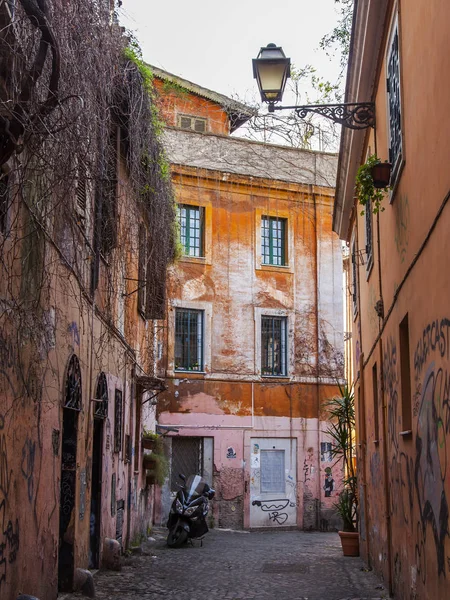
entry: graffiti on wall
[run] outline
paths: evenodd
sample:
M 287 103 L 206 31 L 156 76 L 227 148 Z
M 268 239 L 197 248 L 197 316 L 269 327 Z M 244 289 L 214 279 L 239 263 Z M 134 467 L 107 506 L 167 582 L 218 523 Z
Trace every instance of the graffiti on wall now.
M 21 472 L 27 483 L 28 498 L 31 504 L 33 498 L 34 488 L 34 470 L 36 447 L 36 442 L 32 442 L 28 435 L 22 449 L 22 453 Z
M 425 550 L 431 541 L 434 546 L 438 576 L 446 577 L 450 570 L 448 553 L 450 534 L 449 520 L 450 516 L 448 493 L 444 484 L 450 476 L 449 456 L 450 448 L 448 438 L 450 431 L 450 318 L 440 318 L 426 324 L 414 349 L 414 365 L 415 393 L 413 413 L 416 418 L 415 427 L 415 445 L 410 456 L 399 447 L 400 420 L 399 391 L 399 366 L 395 341 L 391 338 L 388 342 L 383 358 L 385 391 L 388 397 L 388 430 L 390 447 L 389 470 L 391 485 L 391 514 L 403 517 L 404 523 L 415 532 L 415 554 L 417 574 L 425 585 L 427 574 L 427 563 L 430 559 Z M 417 502 L 418 520 L 413 524 L 413 508 Z M 371 469 L 377 466 L 371 460 Z
M 281 499 L 273 499 L 264 501 L 262 500 L 254 500 L 252 503 L 253 506 L 257 506 L 261 508 L 261 511 L 268 513 L 268 520 L 279 525 L 284 525 L 288 519 L 289 516 L 287 512 L 280 512 L 289 507 L 295 507 L 296 505 L 287 498 Z
M 333 492 L 334 488 L 334 480 L 332 475 L 332 471 L 330 467 L 329 467 L 325 469 L 325 475 L 324 484 L 323 488 L 325 493 L 325 497 L 331 497 L 331 493 Z

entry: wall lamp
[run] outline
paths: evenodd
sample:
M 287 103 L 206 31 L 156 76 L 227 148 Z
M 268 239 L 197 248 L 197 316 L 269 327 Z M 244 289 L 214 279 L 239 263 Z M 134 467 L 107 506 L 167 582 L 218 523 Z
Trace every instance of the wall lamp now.
M 257 82 L 262 101 L 268 104 L 268 111 L 273 112 L 277 110 L 289 109 L 295 111 L 299 118 L 304 118 L 307 113 L 316 113 L 348 128 L 357 130 L 375 127 L 375 107 L 374 102 L 333 104 L 326 104 L 291 106 L 277 106 L 276 102 L 281 102 L 287 80 L 290 76 L 290 58 L 286 57 L 282 48 L 271 43 L 261 48 L 257 58 L 253 60 L 253 74 Z

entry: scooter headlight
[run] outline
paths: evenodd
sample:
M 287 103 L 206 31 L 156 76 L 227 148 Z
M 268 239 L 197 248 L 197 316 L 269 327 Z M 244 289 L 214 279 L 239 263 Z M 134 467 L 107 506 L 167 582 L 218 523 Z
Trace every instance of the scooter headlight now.
M 192 507 L 187 508 L 184 514 L 189 517 L 193 515 L 196 511 L 198 507 L 196 506 Z
M 183 514 L 183 506 L 181 502 L 180 502 L 178 498 L 176 500 L 175 507 L 176 511 L 181 514 Z

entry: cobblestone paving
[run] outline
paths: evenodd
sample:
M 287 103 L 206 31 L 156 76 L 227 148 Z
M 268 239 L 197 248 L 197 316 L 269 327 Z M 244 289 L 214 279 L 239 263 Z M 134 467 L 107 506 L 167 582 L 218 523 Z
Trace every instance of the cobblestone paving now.
M 126 559 L 121 572 L 100 571 L 96 574 L 95 579 L 97 598 L 101 600 L 159 600 L 163 599 L 194 600 L 204 599 L 233 600 L 377 600 L 389 597 L 374 574 L 365 570 L 360 558 L 343 558 L 337 533 L 310 533 L 283 531 L 257 532 L 236 532 L 213 530 L 205 537 L 202 548 L 199 542 L 177 549 L 169 549 L 165 544 L 165 529 L 153 532 L 154 541 L 143 544 L 142 554 Z M 65 600 L 80 599 L 79 594 L 66 595 Z

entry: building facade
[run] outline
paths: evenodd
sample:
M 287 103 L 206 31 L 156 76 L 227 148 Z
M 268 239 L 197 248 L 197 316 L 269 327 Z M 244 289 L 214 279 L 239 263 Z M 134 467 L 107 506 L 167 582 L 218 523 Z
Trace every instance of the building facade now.
M 158 398 L 158 427 L 166 431 L 172 465 L 171 478 L 162 491 L 160 520 L 164 521 L 177 486 L 178 473 L 202 472 L 217 491 L 213 506 L 213 524 L 236 529 L 289 526 L 307 529 L 335 528 L 338 522 L 333 509 L 343 472 L 331 457 L 322 403 L 336 393 L 336 379 L 343 375 L 343 323 L 341 253 L 340 241 L 330 230 L 337 156 L 253 142 L 227 135 L 235 124 L 252 116 L 248 109 L 224 97 L 177 78 L 179 90 L 164 86 L 165 73 L 155 70 L 159 93 L 171 96 L 162 100 L 168 124 L 163 140 L 171 167 L 179 218 L 180 260 L 170 269 L 167 293 L 168 305 L 164 347 L 165 377 L 169 389 Z M 201 128 L 194 125 L 199 114 L 204 119 Z
M 123 40 L 107 9 L 97 13 L 98 3 L 73 4 L 73 15 L 57 2 L 46 5 L 45 32 L 41 32 L 20 3 L 0 2 L 1 35 L 0 159 L 0 598 L 14 600 L 20 592 L 51 600 L 61 591 L 71 590 L 77 569 L 104 567 L 106 554 L 119 551 L 146 533 L 152 522 L 154 488 L 148 485 L 142 465 L 141 434 L 144 427 L 155 430 L 155 409 L 149 397 L 164 385 L 155 375 L 156 325 L 163 296 L 154 290 L 165 288 L 165 267 L 155 271 L 153 262 L 144 258 L 158 245 L 159 256 L 168 257 L 171 236 L 159 237 L 143 189 L 137 194 L 130 153 L 143 151 L 131 134 L 136 124 L 148 134 L 147 155 L 156 160 L 162 156 L 155 135 L 144 122 L 134 123 L 129 108 L 136 93 L 149 124 L 151 107 L 141 97 L 147 93 L 136 65 L 123 59 Z M 21 86 L 38 49 L 28 43 L 45 35 L 54 42 L 43 46 L 56 56 L 52 73 L 36 70 L 33 93 L 24 104 Z M 158 171 L 145 180 L 156 191 L 151 198 L 160 219 L 173 230 L 174 214 L 170 182 Z M 69 53 L 83 42 L 81 31 L 104 48 L 97 64 L 81 62 L 96 55 Z M 68 112 L 54 114 L 51 101 L 45 108 L 37 101 L 51 88 Z M 74 106 L 66 97 L 76 93 Z M 83 109 L 80 113 L 79 96 L 83 98 Z M 110 110 L 114 96 L 116 112 Z
M 443 600 L 450 595 L 450 503 L 449 334 L 447 261 L 449 253 L 448 229 L 450 224 L 449 122 L 446 115 L 450 100 L 448 38 L 450 7 L 446 1 L 358 0 L 355 8 L 346 93 L 347 102 L 375 101 L 376 130 L 344 131 L 341 144 L 333 228 L 349 246 L 348 272 L 349 308 L 347 329 L 352 333 L 353 381 L 357 396 L 361 547 L 365 558 L 383 577 L 397 599 Z M 364 209 L 355 202 L 355 178 L 358 166 L 375 153 L 392 164 L 391 189 L 382 202 L 383 210 L 375 215 L 369 206 Z

